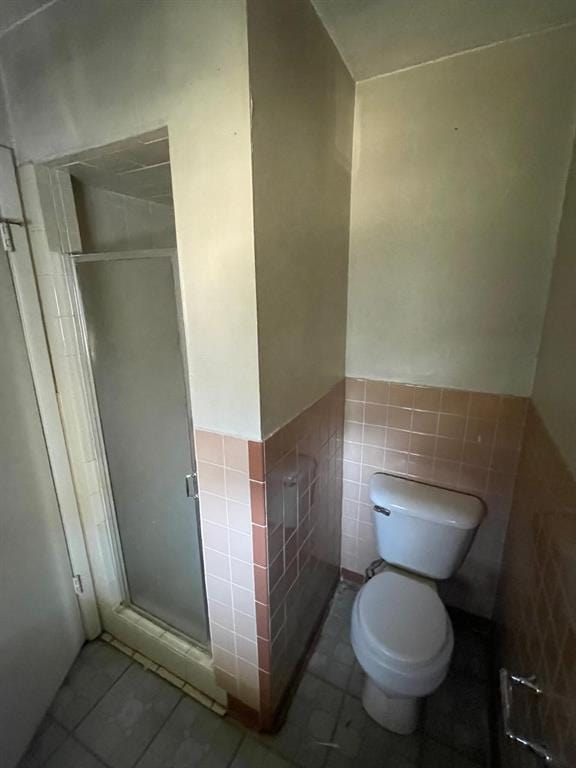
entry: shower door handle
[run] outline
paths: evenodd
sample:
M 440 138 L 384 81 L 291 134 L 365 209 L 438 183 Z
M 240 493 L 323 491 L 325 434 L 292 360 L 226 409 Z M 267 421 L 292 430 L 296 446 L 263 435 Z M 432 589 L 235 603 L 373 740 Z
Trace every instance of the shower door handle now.
M 185 476 L 186 488 L 186 495 L 190 498 L 197 499 L 199 498 L 198 485 L 197 474 L 198 473 L 194 472 Z

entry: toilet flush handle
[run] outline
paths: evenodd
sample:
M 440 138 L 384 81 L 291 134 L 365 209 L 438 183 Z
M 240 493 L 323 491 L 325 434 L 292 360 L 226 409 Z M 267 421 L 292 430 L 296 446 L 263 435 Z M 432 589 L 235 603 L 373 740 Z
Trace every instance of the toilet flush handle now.
M 390 516 L 391 515 L 391 511 L 387 508 L 376 505 L 374 507 L 374 511 L 378 513 L 382 514 L 386 516 Z

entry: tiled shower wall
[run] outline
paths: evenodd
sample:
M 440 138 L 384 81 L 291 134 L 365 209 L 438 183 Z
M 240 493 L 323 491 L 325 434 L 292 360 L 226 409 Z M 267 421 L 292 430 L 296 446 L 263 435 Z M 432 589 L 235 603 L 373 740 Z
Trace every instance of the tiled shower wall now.
M 468 557 L 456 577 L 441 585 L 443 597 L 451 604 L 477 614 L 492 616 L 500 562 L 521 445 L 528 401 L 524 398 L 373 380 L 348 379 L 346 383 L 346 407 L 344 441 L 342 555 L 342 568 L 361 575 L 371 561 L 378 557 L 374 541 L 371 504 L 368 493 L 368 483 L 373 472 L 382 471 L 478 495 L 485 501 L 487 512 Z
M 213 656 L 218 683 L 235 698 L 259 713 L 258 725 L 269 728 L 293 676 L 305 655 L 338 579 L 341 540 L 342 457 L 344 404 L 343 382 L 264 442 L 250 442 L 199 430 L 195 432 L 207 594 Z
M 530 406 L 503 561 L 497 616 L 502 626 L 504 664 L 512 674 L 535 675 L 544 693 L 539 697 L 518 688 L 514 691 L 513 715 L 515 727 L 522 736 L 546 743 L 560 765 L 576 766 L 576 481 L 551 438 L 535 408 Z M 525 768 L 536 765 L 526 751 L 507 742 L 504 746 L 503 764 L 512 768 Z

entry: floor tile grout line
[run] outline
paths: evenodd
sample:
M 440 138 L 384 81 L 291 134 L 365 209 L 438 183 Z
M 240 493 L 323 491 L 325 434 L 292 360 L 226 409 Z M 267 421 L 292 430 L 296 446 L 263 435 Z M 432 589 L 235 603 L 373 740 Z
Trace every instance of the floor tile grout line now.
M 129 663 L 126 667 L 94 703 L 92 706 L 75 726 L 71 729 L 51 715 L 51 716 L 63 729 L 67 733 L 67 738 L 61 746 L 70 738 L 78 744 L 107 768 L 111 768 L 109 764 L 88 745 L 84 742 L 76 732 L 80 726 L 106 696 L 124 676 L 134 664 L 134 660 L 130 659 Z M 41 767 L 45 765 L 49 761 L 44 761 Z M 54 754 L 58 751 L 57 749 Z
M 491 729 L 487 731 L 482 727 L 478 733 L 479 741 L 451 737 L 449 732 L 431 730 L 426 725 L 426 710 L 423 710 L 417 750 L 413 757 L 398 751 L 398 760 L 400 756 L 416 768 L 425 754 L 426 742 L 446 750 L 456 765 L 460 759 L 477 768 L 485 764 L 479 758 L 488 749 L 485 759 L 491 754 L 494 735 Z M 334 720 L 326 741 L 335 744 L 336 735 L 343 719 L 347 701 L 361 702 L 361 695 L 354 695 L 349 689 L 357 668 L 357 663 L 353 660 L 351 665 L 346 664 L 336 677 L 338 683 L 323 677 L 322 672 L 310 671 L 307 665 L 303 673 L 326 687 L 325 694 L 329 696 L 328 689 L 341 697 L 333 716 Z M 69 739 L 108 768 L 113 767 L 80 738 L 77 731 L 89 716 L 132 668 L 142 666 L 129 657 L 127 666 L 107 687 L 72 730 L 63 724 L 49 711 L 46 717 L 63 731 L 64 740 L 52 754 L 42 760 L 41 766 L 45 766 Z M 462 666 L 450 668 L 450 678 L 471 691 L 471 707 L 481 706 L 490 688 L 490 680 L 479 671 L 484 667 L 465 665 L 466 658 L 462 657 Z M 251 731 L 241 727 L 238 741 L 223 767 L 231 768 L 243 747 L 252 737 L 271 755 L 276 755 L 292 768 L 303 768 L 307 761 L 294 760 L 275 745 L 261 740 Z M 171 686 L 180 694 L 169 711 L 155 729 L 153 735 L 147 737 L 145 745 L 127 768 L 136 768 L 159 737 L 177 708 L 185 697 L 177 686 Z M 480 661 L 485 661 L 487 637 L 473 626 L 466 629 L 467 621 L 457 628 L 467 639 L 470 632 L 474 634 L 473 642 L 469 640 L 461 648 L 474 651 Z M 342 626 L 342 632 L 330 637 L 328 660 L 339 643 L 351 645 L 346 628 L 350 622 L 349 605 L 332 601 L 331 610 L 343 615 L 346 626 Z M 318 755 L 317 768 L 327 768 L 337 750 L 325 745 L 324 754 Z M 357 691 L 359 678 L 354 684 Z M 460 690 L 457 684 L 454 691 Z M 332 639 L 336 645 L 332 648 Z M 339 658 L 346 659 L 342 654 Z M 339 684 L 344 679 L 344 685 Z
M 330 742 L 334 744 L 334 739 L 337 731 L 340 718 L 344 707 L 346 694 L 346 690 L 342 690 L 342 696 L 341 701 L 337 711 L 333 728 L 330 735 Z M 327 747 L 324 758 L 321 765 L 321 768 L 325 768 L 330 756 L 330 751 L 331 747 Z
M 106 768 L 112 768 L 109 764 L 91 748 L 80 740 L 74 733 L 63 726 L 59 724 L 66 733 L 66 737 L 62 743 L 40 764 L 39 768 L 43 768 L 70 740 L 74 742 L 93 757 Z
M 43 768 L 50 759 L 59 751 L 63 744 L 67 741 L 70 736 L 69 732 L 65 730 L 66 734 L 66 737 L 63 742 L 56 747 L 39 765 L 39 768 Z M 25 761 L 32 743 L 31 741 L 24 754 L 18 763 L 16 768 L 21 768 Z
M 83 742 L 72 732 L 70 732 L 67 740 L 70 739 L 73 741 L 93 757 L 97 759 L 105 768 L 111 768 L 110 764 L 106 761 L 97 753 L 90 747 Z
M 335 718 L 335 722 L 329 737 L 330 741 L 332 742 L 338 726 L 338 722 L 344 706 L 345 698 L 348 693 L 346 689 L 343 689 L 324 679 L 310 671 L 306 670 L 304 674 L 307 674 L 313 677 L 313 678 L 330 687 L 334 690 L 342 694 L 342 698 Z M 319 768 L 324 768 L 330 755 L 330 748 L 325 746 L 326 753 L 322 762 Z
M 65 730 L 73 735 L 86 719 L 96 708 L 103 698 L 109 694 L 112 689 L 124 676 L 134 664 L 134 662 L 131 658 L 128 665 L 108 687 L 104 692 L 94 703 L 86 713 L 76 724 L 72 729 L 66 727 L 64 724 L 60 723 Z M 78 736 L 76 740 L 83 744 L 82 740 Z M 121 651 L 117 652 L 121 654 Z
M 85 714 L 72 729 L 65 724 L 63 723 L 53 714 L 49 708 L 48 713 L 68 734 L 74 734 L 76 730 L 92 712 L 95 708 L 128 671 L 135 662 L 130 658 L 129 664 L 120 674 L 108 687 L 104 693 L 99 697 Z M 52 706 L 54 699 L 53 700 L 50 706 Z M 97 640 L 92 642 L 98 642 L 98 638 Z M 122 653 L 119 650 L 118 653 Z
M 122 679 L 132 667 L 141 666 L 130 657 L 126 657 L 129 659 L 129 663 L 119 676 L 114 680 L 75 726 L 72 730 L 56 719 L 57 721 L 70 737 L 84 748 L 108 768 L 110 768 L 110 764 L 103 759 L 98 753 L 94 752 L 90 746 L 85 743 L 77 732 L 81 725 L 108 694 Z M 170 711 L 150 740 L 132 765 L 136 765 L 142 758 L 144 753 L 155 739 L 160 731 L 164 726 L 184 696 L 181 692 L 179 697 Z M 163 681 L 167 685 L 178 690 L 167 681 Z M 116 649 L 118 653 L 122 652 Z M 149 672 L 148 669 L 143 671 Z
M 248 737 L 248 734 L 244 731 L 242 736 L 230 760 L 227 764 L 226 768 L 230 768 L 238 755 L 242 746 Z
M 135 768 L 142 759 L 146 753 L 158 736 L 174 713 L 177 708 L 184 698 L 184 695 L 181 691 L 180 694 L 173 706 L 152 737 L 131 765 L 130 768 Z M 178 691 L 179 690 L 166 681 L 166 684 Z
M 56 753 L 67 740 L 70 735 L 69 731 L 51 715 L 49 710 L 45 715 L 28 746 L 24 754 L 19 761 L 16 768 L 21 768 L 28 755 L 33 743 L 41 729 L 42 725 L 46 720 L 50 720 L 64 731 L 66 735 L 62 743 L 57 746 L 41 761 L 38 768 L 43 768 L 46 764 Z

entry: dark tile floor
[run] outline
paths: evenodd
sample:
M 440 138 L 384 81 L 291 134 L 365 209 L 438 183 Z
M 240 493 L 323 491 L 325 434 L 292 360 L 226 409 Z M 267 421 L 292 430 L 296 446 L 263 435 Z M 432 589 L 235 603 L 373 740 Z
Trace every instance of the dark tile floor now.
M 491 765 L 489 728 L 489 633 L 482 623 L 454 615 L 456 646 L 450 675 L 438 691 L 426 702 L 419 732 L 406 738 L 384 731 L 366 715 L 360 703 L 362 672 L 355 660 L 349 639 L 350 614 L 356 588 L 343 582 L 337 592 L 317 646 L 295 696 L 283 728 L 275 735 L 255 735 L 204 707 L 108 644 L 98 641 L 84 647 L 19 768 L 291 768 L 361 768 L 486 768 Z

